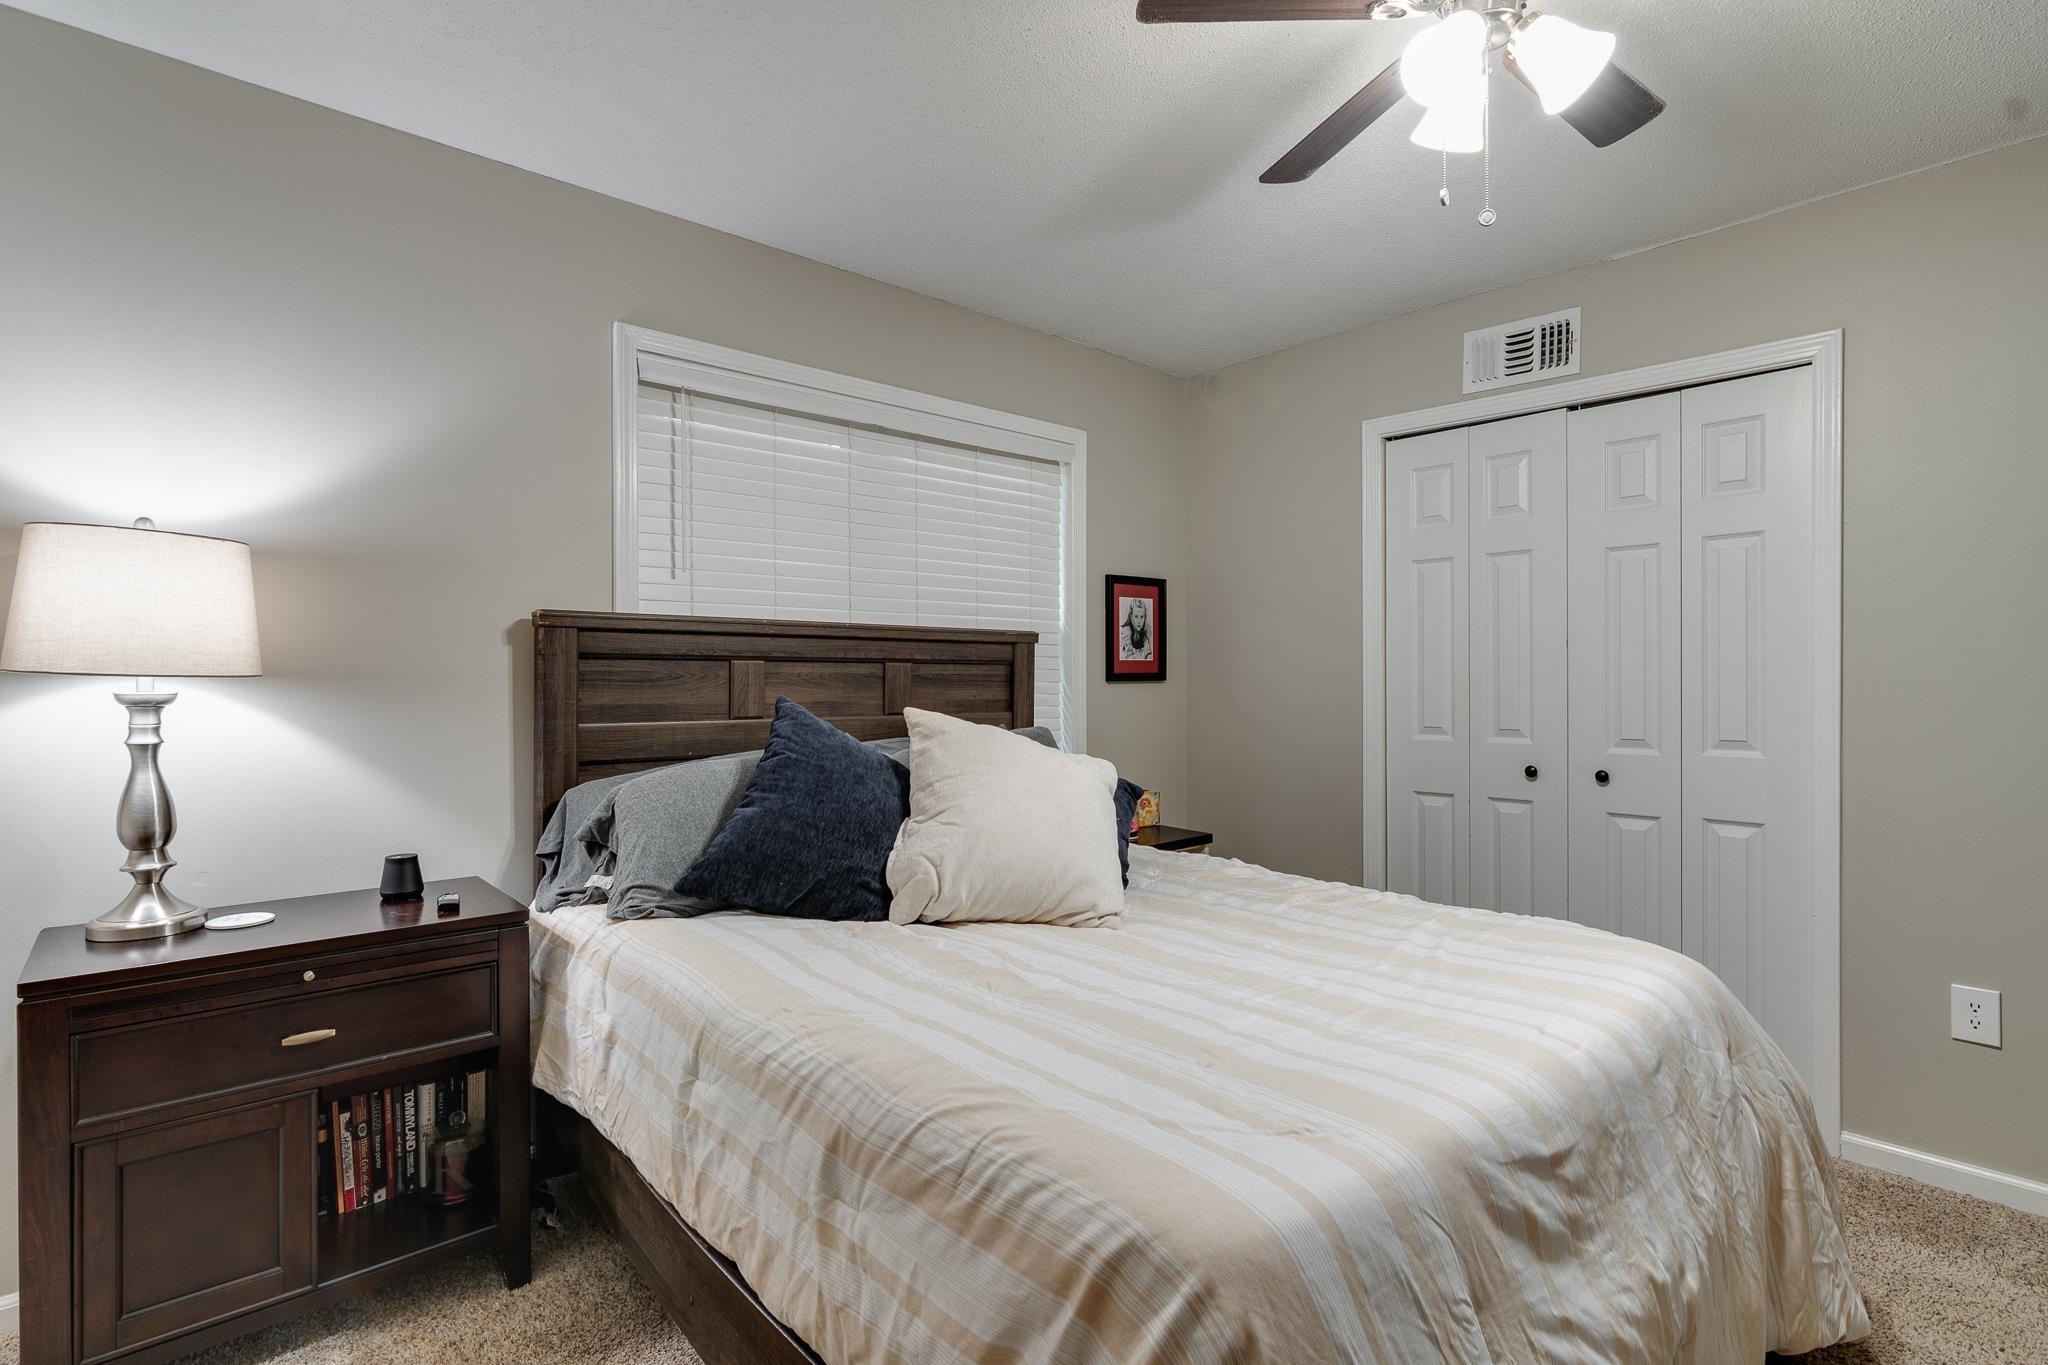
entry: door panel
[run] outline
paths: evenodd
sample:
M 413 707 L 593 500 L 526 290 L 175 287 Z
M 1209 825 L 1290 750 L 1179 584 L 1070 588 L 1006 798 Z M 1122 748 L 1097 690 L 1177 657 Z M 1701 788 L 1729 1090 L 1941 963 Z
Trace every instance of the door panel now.
M 1489 908 L 1523 914 L 1552 913 L 1563 901 L 1549 901 L 1550 888 L 1543 884 L 1543 876 L 1556 864 L 1561 893 L 1562 846 L 1553 840 L 1547 847 L 1537 837 L 1537 802 L 1484 796 L 1475 799 L 1473 874 L 1475 902 L 1485 899 Z
M 105 1139 L 79 1148 L 80 1290 L 79 1319 L 86 1356 L 126 1349 L 310 1289 L 313 1281 L 314 1190 L 313 1096 L 303 1095 Z
M 1599 661 L 1604 667 L 1604 700 L 1601 733 L 1605 753 L 1631 753 L 1658 758 L 1665 733 L 1667 677 L 1663 662 L 1665 640 L 1673 623 L 1664 609 L 1665 547 L 1658 544 L 1609 547 L 1604 554 L 1604 600 L 1599 618 Z
M 1683 948 L 1727 983 L 1810 1081 L 1814 1075 L 1811 790 L 1811 519 L 1812 371 L 1801 368 L 1687 390 L 1682 398 L 1684 511 L 1683 668 L 1689 687 L 1683 702 Z
M 1467 903 L 1470 789 L 1468 594 L 1468 438 L 1462 429 L 1389 442 L 1386 467 L 1388 831 L 1388 888 L 1452 905 Z
M 1413 805 L 1412 887 L 1394 887 L 1437 903 L 1456 904 L 1460 897 L 1458 886 L 1464 871 L 1464 853 L 1458 819 L 1463 797 L 1453 793 L 1417 791 L 1410 793 Z
M 1607 927 L 1620 934 L 1655 942 L 1665 933 L 1661 913 L 1669 901 L 1665 893 L 1667 866 L 1666 850 L 1670 845 L 1668 823 L 1656 817 L 1609 813 L 1606 820 L 1606 846 L 1601 859 L 1606 879 L 1601 898 L 1613 920 Z
M 1569 616 L 1568 901 L 1571 920 L 1677 948 L 1681 946 L 1680 775 L 1680 399 L 1668 394 L 1575 411 L 1569 417 Z
M 1470 722 L 1471 906 L 1561 916 L 1566 912 L 1566 637 L 1566 413 L 1556 410 L 1469 429 L 1472 506 L 1469 524 L 1471 579 Z

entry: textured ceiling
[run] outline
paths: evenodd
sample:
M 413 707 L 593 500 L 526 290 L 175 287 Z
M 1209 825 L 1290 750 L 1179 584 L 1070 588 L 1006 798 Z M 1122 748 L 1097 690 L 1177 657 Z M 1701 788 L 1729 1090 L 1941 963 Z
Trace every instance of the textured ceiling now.
M 1418 111 L 1404 103 L 1305 184 L 1264 187 L 1256 175 L 1389 61 L 1423 21 L 1138 26 L 1130 0 L 182 0 L 28 0 L 19 7 L 305 99 L 1187 375 L 1463 295 L 1653 245 L 2048 131 L 2048 6 L 2034 0 L 1899 5 L 1757 0 L 1554 0 L 1565 17 L 1619 33 L 1618 61 L 1670 102 L 1665 116 L 1622 144 L 1597 152 L 1512 84 L 1498 85 L 1492 229 L 1477 226 L 1477 158 L 1453 159 L 1453 208 L 1436 205 L 1437 160 L 1405 141 Z

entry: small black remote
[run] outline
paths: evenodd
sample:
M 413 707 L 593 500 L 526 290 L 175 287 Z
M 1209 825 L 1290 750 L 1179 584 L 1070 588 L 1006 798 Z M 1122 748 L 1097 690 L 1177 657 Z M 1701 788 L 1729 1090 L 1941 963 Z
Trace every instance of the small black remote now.
M 459 914 L 460 908 L 460 894 L 455 892 L 440 894 L 436 899 L 437 915 L 442 916 L 447 916 Z

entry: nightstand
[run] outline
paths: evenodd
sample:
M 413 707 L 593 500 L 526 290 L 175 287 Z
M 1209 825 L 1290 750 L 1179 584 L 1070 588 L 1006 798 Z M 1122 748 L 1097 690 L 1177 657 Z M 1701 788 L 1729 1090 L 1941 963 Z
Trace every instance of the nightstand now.
M 481 880 L 430 882 L 423 903 L 383 906 L 374 889 L 230 907 L 275 912 L 271 924 L 136 943 L 87 943 L 78 925 L 42 930 L 17 986 L 20 1138 L 21 1358 L 25 1365 L 163 1361 L 381 1286 L 401 1273 L 494 1246 L 509 1289 L 530 1278 L 528 1210 L 529 1108 L 527 908 Z M 397 1196 L 350 1213 L 321 1212 L 320 1115 L 353 1095 L 481 1072 L 488 1101 L 481 1181 L 467 1202 L 444 1207 L 420 1195 Z M 435 896 L 459 891 L 460 914 L 437 916 Z
M 1165 825 L 1154 825 L 1140 828 L 1132 837 L 1132 843 L 1168 851 L 1206 853 L 1213 840 L 1213 833 Z

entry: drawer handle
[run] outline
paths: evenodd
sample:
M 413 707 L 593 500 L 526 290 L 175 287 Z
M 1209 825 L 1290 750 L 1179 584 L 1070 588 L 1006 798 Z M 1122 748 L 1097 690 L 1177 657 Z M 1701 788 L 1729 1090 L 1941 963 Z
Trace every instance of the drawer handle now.
M 285 1036 L 281 1041 L 282 1047 L 297 1047 L 325 1041 L 336 1036 L 336 1030 L 332 1028 L 320 1028 Z

